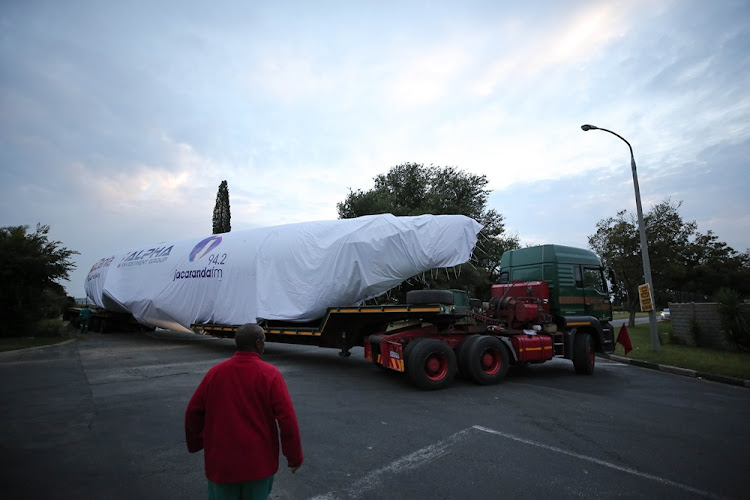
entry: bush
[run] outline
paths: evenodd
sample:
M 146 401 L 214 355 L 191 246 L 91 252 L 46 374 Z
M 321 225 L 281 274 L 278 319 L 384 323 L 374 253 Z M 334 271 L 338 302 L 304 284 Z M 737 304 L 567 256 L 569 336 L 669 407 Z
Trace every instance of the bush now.
M 0 254 L 4 256 L 4 262 L 0 269 L 0 309 L 4 314 L 3 320 L 0 324 L 0 336 L 25 336 L 39 319 L 59 317 L 65 307 L 66 301 L 65 291 L 58 281 L 68 279 L 69 272 L 76 267 L 70 258 L 78 252 L 67 249 L 58 241 L 50 241 L 48 237 L 50 226 L 37 224 L 36 231 L 30 233 L 28 226 L 14 226 L 0 227 Z
M 59 319 L 46 319 L 31 324 L 26 330 L 25 336 L 42 337 L 68 337 L 75 333 L 75 329 L 72 328 L 69 323 Z
M 732 349 L 746 351 L 750 350 L 750 306 L 744 303 L 743 299 L 740 293 L 734 290 L 726 288 L 722 288 L 716 294 L 714 298 L 718 305 L 717 307 L 720 317 L 722 332 L 726 341 Z

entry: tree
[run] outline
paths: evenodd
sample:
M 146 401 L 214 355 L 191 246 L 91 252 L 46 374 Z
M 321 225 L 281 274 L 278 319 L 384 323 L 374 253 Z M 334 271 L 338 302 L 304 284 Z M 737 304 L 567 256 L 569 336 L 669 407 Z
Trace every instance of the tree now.
M 231 231 L 231 226 L 230 222 L 231 218 L 228 188 L 227 180 L 223 180 L 219 186 L 216 199 L 216 202 L 213 213 L 213 234 L 226 233 Z
M 686 268 L 691 271 L 685 274 L 683 281 L 679 284 L 677 290 L 706 296 L 713 295 L 722 288 L 730 288 L 744 295 L 750 295 L 750 253 L 746 252 L 741 255 L 725 243 L 718 240 L 717 236 L 710 229 L 705 235 L 697 231 L 692 241 L 688 244 L 685 256 L 686 262 Z
M 502 215 L 492 209 L 487 209 L 487 199 L 491 191 L 486 188 L 488 181 L 484 175 L 469 174 L 454 167 L 438 167 L 412 163 L 406 163 L 392 167 L 388 173 L 374 177 L 374 188 L 367 191 L 351 190 L 344 201 L 337 204 L 339 218 L 350 218 L 373 214 L 388 213 L 399 216 L 412 216 L 426 214 L 461 214 L 471 217 L 484 226 L 472 264 L 460 266 L 450 272 L 434 270 L 425 276 L 422 285 L 433 288 L 449 287 L 467 289 L 475 296 L 488 298 L 491 284 L 497 281 L 501 254 L 506 250 L 520 247 L 518 237 L 506 235 Z
M 644 217 L 656 304 L 663 306 L 672 299 L 675 292 L 687 292 L 708 297 L 723 286 L 732 286 L 744 292 L 750 277 L 750 257 L 746 254 L 739 254 L 716 237 L 710 230 L 706 235 L 697 232 L 696 221 L 684 221 L 679 213 L 681 202 L 675 203 L 669 197 L 648 212 Z M 637 217 L 623 209 L 616 216 L 598 221 L 596 233 L 588 237 L 589 245 L 605 264 L 613 268 L 622 286 L 626 308 L 630 313 L 631 327 L 639 306 L 638 285 L 644 282 Z
M 720 323 L 725 340 L 729 346 L 735 350 L 744 351 L 750 351 L 750 305 L 744 302 L 742 295 L 738 291 L 723 287 L 718 290 L 714 296 L 714 300 L 717 304 L 717 311 L 720 317 Z
M 65 302 L 65 291 L 58 281 L 68 279 L 70 271 L 75 270 L 75 264 L 70 260 L 71 256 L 80 253 L 61 246 L 61 241 L 48 241 L 49 226 L 37 224 L 36 231 L 28 234 L 28 226 L 11 226 L 0 228 L 0 253 L 5 261 L 0 269 L 0 309 L 8 313 L 0 324 L 0 336 L 24 335 L 24 329 L 31 322 L 47 317 L 57 316 L 62 312 L 60 308 Z

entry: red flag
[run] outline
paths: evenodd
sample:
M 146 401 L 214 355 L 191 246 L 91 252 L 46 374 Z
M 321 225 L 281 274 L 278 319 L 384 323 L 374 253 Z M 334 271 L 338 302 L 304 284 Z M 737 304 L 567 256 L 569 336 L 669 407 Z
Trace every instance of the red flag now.
M 632 345 L 627 328 L 625 324 L 623 324 L 618 335 L 616 342 L 621 344 L 624 348 L 626 356 L 632 349 Z

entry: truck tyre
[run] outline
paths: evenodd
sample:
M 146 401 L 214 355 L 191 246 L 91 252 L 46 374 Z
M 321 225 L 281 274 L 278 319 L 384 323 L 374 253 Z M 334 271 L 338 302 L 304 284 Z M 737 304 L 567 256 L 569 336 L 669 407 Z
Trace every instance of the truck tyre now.
M 457 369 L 457 363 L 454 351 L 448 344 L 435 339 L 424 339 L 414 345 L 406 360 L 406 370 L 409 377 L 414 384 L 423 389 L 433 390 L 445 388 L 454 379 Z
M 498 383 L 506 376 L 509 366 L 509 355 L 506 348 L 498 338 L 491 336 L 483 335 L 474 340 L 468 347 L 466 362 L 466 366 L 471 377 L 476 383 L 483 385 L 489 385 Z
M 471 335 L 466 337 L 458 347 L 456 352 L 459 376 L 466 379 L 471 379 L 472 377 L 468 368 L 469 360 L 469 353 L 471 349 L 471 346 L 481 335 Z
M 448 290 L 413 290 L 406 293 L 406 304 L 435 304 L 454 305 L 454 298 L 453 293 Z
M 416 345 L 421 342 L 428 339 L 424 338 L 417 338 L 408 342 L 402 349 L 404 362 L 405 360 L 406 362 L 409 358 L 411 350 L 413 350 L 415 346 Z
M 592 374 L 594 370 L 595 360 L 594 346 L 592 340 L 591 335 L 587 333 L 577 333 L 574 342 L 574 356 L 573 361 L 576 374 Z

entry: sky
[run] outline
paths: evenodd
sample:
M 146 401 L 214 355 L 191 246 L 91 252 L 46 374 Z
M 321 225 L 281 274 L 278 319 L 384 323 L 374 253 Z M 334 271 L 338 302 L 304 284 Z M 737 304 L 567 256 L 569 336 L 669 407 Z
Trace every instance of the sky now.
M 129 248 L 210 235 L 217 190 L 222 180 L 228 180 L 232 230 L 338 218 L 336 206 L 352 190 L 371 190 L 374 177 L 406 162 L 454 168 L 488 177 L 489 207 L 504 215 L 507 231 L 526 245 L 553 243 L 586 248 L 598 222 L 623 210 L 636 211 L 629 147 L 607 132 L 580 130 L 587 123 L 614 131 L 632 144 L 644 213 L 666 199 L 681 204 L 679 214 L 742 253 L 750 248 L 750 8 L 748 0 L 498 1 L 139 1 L 130 2 L 4 0 L 0 1 L 0 226 L 49 224 L 50 238 L 77 252 L 69 281 L 63 282 L 69 294 L 83 298 L 85 277 L 96 260 Z

